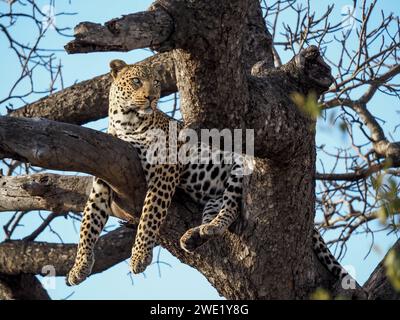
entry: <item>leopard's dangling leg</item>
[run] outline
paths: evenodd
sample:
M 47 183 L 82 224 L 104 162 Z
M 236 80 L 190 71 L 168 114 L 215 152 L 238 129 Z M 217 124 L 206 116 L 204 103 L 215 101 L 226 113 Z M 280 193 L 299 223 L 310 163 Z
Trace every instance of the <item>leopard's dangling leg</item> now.
M 160 228 L 165 218 L 177 185 L 179 182 L 179 170 L 178 165 L 172 164 L 165 164 L 155 166 L 150 169 L 150 178 L 148 182 L 148 190 L 145 198 L 143 207 L 132 252 L 130 264 L 133 273 L 137 274 L 143 272 L 152 260 L 152 251 L 158 239 Z
M 66 278 L 66 284 L 70 286 L 79 284 L 86 279 L 88 275 L 90 275 L 94 262 L 94 247 L 104 227 L 111 212 L 110 209 L 110 203 L 111 191 L 109 186 L 103 181 L 101 179 L 95 178 L 93 183 L 93 187 L 83 213 L 83 218 L 81 223 L 79 243 L 75 262 L 72 268 L 69 272 Z

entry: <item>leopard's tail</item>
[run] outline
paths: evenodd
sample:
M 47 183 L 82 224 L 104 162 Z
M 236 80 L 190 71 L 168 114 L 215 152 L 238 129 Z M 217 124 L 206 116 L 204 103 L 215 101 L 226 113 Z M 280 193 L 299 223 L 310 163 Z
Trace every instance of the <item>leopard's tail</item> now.
M 334 275 L 340 279 L 342 279 L 347 276 L 349 276 L 348 272 L 342 267 L 336 259 L 331 253 L 325 242 L 317 229 L 314 228 L 312 241 L 313 243 L 313 249 L 321 263 L 326 266 L 329 271 Z

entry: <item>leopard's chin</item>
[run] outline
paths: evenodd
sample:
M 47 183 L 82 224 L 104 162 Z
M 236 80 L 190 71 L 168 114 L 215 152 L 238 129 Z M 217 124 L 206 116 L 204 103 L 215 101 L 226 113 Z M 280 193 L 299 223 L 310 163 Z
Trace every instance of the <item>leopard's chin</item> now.
M 139 109 L 136 111 L 140 114 L 144 115 L 148 115 L 153 113 L 153 109 L 150 107 L 148 107 L 144 109 Z

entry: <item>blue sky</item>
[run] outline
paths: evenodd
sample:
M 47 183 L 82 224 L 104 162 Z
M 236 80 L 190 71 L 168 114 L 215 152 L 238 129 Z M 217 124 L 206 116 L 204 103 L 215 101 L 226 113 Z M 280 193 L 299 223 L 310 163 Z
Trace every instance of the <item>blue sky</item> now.
M 181 263 L 162 248 L 159 259 L 167 264 L 154 264 L 147 269 L 144 275 L 128 276 L 128 263 L 124 262 L 100 274 L 94 275 L 77 287 L 65 287 L 63 277 L 57 277 L 55 289 L 49 290 L 51 297 L 58 300 L 70 296 L 69 299 L 220 299 L 218 293 L 198 271 Z M 109 1 L 104 0 L 70 1 L 57 0 L 55 8 L 57 12 L 76 12 L 76 15 L 56 18 L 56 24 L 63 27 L 68 26 L 72 28 L 81 21 L 91 21 L 101 23 L 124 14 L 145 10 L 152 2 L 147 0 L 139 1 L 114 0 L 111 6 Z M 65 86 L 108 72 L 108 61 L 118 58 L 132 63 L 151 55 L 150 50 L 136 50 L 126 53 L 98 53 L 69 55 L 61 51 L 57 54 L 63 65 L 63 75 Z M 362 235 L 354 237 L 349 241 L 347 254 L 341 264 L 353 266 L 356 272 L 355 276 L 360 283 L 364 282 L 395 240 L 395 236 L 388 236 L 384 233 L 377 233 L 375 237 L 375 245 L 369 256 L 364 258 L 369 250 L 370 238 Z M 2 76 L 0 80 L 0 99 L 7 95 L 11 85 L 16 78 L 15 58 L 10 52 L 4 38 L 0 37 L 0 51 L 2 55 L 0 65 Z M 385 127 L 392 131 L 399 122 L 399 116 L 395 112 L 398 100 L 378 95 L 371 103 L 374 114 L 388 121 Z M 337 127 L 332 126 L 326 121 L 319 119 L 317 131 L 317 145 L 326 144 L 329 149 L 339 145 L 346 146 L 349 142 Z M 64 242 L 75 242 L 79 239 L 76 230 L 79 226 L 60 218 L 52 224 L 53 229 L 61 234 Z M 32 212 L 21 222 L 25 227 L 18 228 L 13 238 L 23 237 L 42 221 L 37 212 Z M 49 31 L 42 45 L 48 48 L 62 49 L 68 39 L 58 35 L 53 31 Z M 15 33 L 21 41 L 32 41 L 27 24 L 16 25 Z M 384 11 L 399 14 L 398 3 L 386 0 L 379 4 Z M 49 79 L 47 73 L 38 73 L 35 80 L 39 88 L 48 88 Z M 351 1 L 335 1 L 334 15 L 340 19 L 343 6 L 350 5 Z M 38 240 L 53 242 L 60 240 L 48 229 Z M 107 126 L 107 118 L 86 125 L 99 131 Z M 311 0 L 312 7 L 323 10 L 330 1 L 321 1 Z M 0 226 L 10 217 L 10 213 L 0 213 Z M 279 51 L 284 62 L 291 58 L 291 53 Z M 339 52 L 333 47 L 328 54 L 334 58 Z M 37 1 L 39 8 L 47 5 L 50 1 Z M 0 2 L 0 12 L 6 10 L 7 6 L 4 2 Z M 116 219 L 110 219 L 108 226 L 117 226 Z M 28 101 L 33 101 L 41 97 L 41 95 L 32 95 Z M 5 114 L 5 106 L 0 104 L 0 114 Z M 333 163 L 320 156 L 328 167 Z M 14 107 L 22 106 L 21 102 L 14 101 Z M 158 255 L 159 248 L 155 248 L 154 258 Z M 294 17 L 286 16 L 284 21 L 289 21 Z M 5 236 L 0 234 L 0 242 Z M 373 22 L 377 21 L 378 16 L 375 16 Z M 160 277 L 158 266 L 162 272 Z M 43 217 L 48 213 L 42 212 Z

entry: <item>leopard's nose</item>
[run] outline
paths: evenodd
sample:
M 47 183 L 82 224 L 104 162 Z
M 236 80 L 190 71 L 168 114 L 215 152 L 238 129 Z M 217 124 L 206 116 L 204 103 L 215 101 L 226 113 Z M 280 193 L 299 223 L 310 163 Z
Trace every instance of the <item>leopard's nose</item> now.
M 153 96 L 145 96 L 144 97 L 147 101 L 148 99 L 150 103 L 152 101 L 156 98 Z

